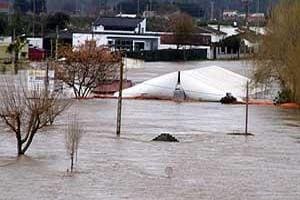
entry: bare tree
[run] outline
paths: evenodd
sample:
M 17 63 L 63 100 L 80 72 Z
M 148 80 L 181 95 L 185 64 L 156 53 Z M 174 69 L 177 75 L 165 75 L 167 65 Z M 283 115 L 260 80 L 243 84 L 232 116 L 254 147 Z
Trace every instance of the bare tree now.
M 56 70 L 57 78 L 65 82 L 69 86 L 73 89 L 74 94 L 76 98 L 84 98 L 88 96 L 90 92 L 100 84 L 106 81 L 113 80 L 116 78 L 119 67 L 121 63 L 121 58 L 120 54 L 115 52 L 111 52 L 108 48 L 100 47 L 96 47 L 96 41 L 86 41 L 85 45 L 82 45 L 75 49 L 68 46 L 60 49 L 60 55 L 61 57 L 65 58 L 65 61 L 57 65 Z
M 71 172 L 73 172 L 74 164 L 74 158 L 76 155 L 76 160 L 77 162 L 77 157 L 79 145 L 80 141 L 82 136 L 83 130 L 78 121 L 78 120 L 75 115 L 74 115 L 73 119 L 69 120 L 68 129 L 65 135 L 65 140 L 66 148 L 67 152 L 70 157 L 70 164 Z
M 10 80 L 6 79 L 1 81 L 2 85 L 0 92 L 0 119 L 2 119 L 7 127 L 15 134 L 17 141 L 17 153 L 19 156 L 25 154 L 32 142 L 34 137 L 38 132 L 40 130 L 47 126 L 50 122 L 50 119 L 54 121 L 54 120 L 60 113 L 64 111 L 69 104 L 69 101 L 65 100 L 61 100 L 58 93 L 41 90 L 29 91 L 24 88 L 21 84 L 16 84 L 14 80 Z M 51 110 L 51 117 L 49 117 L 49 113 Z
M 183 13 L 178 13 L 180 14 L 175 14 L 171 16 L 169 21 L 171 30 L 173 33 L 173 38 L 174 42 L 177 46 L 177 48 L 178 50 L 180 46 L 183 45 L 191 44 L 191 41 L 194 37 L 196 26 L 194 22 L 192 17 L 187 14 Z

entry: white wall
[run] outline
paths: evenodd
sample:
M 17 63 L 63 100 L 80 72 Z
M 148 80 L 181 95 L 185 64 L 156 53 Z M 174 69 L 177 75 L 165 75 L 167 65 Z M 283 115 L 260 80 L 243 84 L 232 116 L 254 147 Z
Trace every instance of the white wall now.
M 160 40 L 158 36 L 154 36 L 136 35 L 128 35 L 108 34 L 100 34 L 82 33 L 73 33 L 73 47 L 77 47 L 81 45 L 85 44 L 85 41 L 94 39 L 96 42 L 97 46 L 99 46 L 108 45 L 108 41 L 112 39 L 107 39 L 110 38 L 129 38 L 133 40 L 135 42 L 144 42 L 145 44 L 144 49 L 147 50 L 151 50 L 151 44 L 149 40 L 145 40 L 145 36 L 146 37 L 150 39 L 158 39 L 158 43 L 160 42 L 159 39 Z
M 0 36 L 0 45 L 7 45 L 11 43 L 12 41 L 12 37 L 10 36 L 6 37 L 8 36 L 2 36 L 4 37 Z
M 43 38 L 27 38 L 27 41 L 30 48 L 38 48 L 43 49 Z
M 85 44 L 86 41 L 95 40 L 96 40 L 96 45 L 99 46 L 107 45 L 108 44 L 107 35 L 94 34 L 88 33 L 73 33 L 73 42 L 72 46 L 76 48 L 77 47 L 81 45 Z
M 93 32 L 103 32 L 104 30 L 104 26 L 100 25 L 101 26 L 94 26 L 93 28 Z

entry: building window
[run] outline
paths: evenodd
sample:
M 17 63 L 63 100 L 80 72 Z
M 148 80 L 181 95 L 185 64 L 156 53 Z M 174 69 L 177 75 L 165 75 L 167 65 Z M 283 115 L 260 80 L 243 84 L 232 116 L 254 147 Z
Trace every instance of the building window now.
M 135 42 L 134 45 L 134 50 L 137 51 L 141 51 L 145 49 L 145 43 L 143 42 Z
M 122 50 L 132 51 L 133 49 L 133 41 L 131 40 L 122 39 L 118 39 L 116 40 L 115 41 L 115 49 Z

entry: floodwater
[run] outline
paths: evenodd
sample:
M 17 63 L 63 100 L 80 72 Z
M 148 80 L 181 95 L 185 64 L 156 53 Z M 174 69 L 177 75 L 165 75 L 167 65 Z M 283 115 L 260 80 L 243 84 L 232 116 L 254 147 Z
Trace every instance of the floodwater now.
M 300 199 L 300 111 L 283 109 L 271 106 L 250 106 L 249 130 L 255 137 L 233 136 L 226 133 L 240 132 L 244 130 L 244 114 L 245 109 L 243 105 L 222 105 L 218 103 L 197 103 L 193 102 L 179 103 L 168 101 L 136 100 L 125 100 L 123 106 L 122 132 L 120 139 L 115 136 L 117 101 L 112 99 L 100 99 L 75 102 L 68 112 L 76 113 L 85 132 L 80 144 L 76 172 L 73 176 L 69 176 L 66 172 L 69 167 L 69 161 L 65 151 L 64 136 L 68 117 L 67 113 L 59 117 L 55 126 L 47 129 L 42 133 L 37 135 L 26 157 L 16 158 L 16 149 L 15 138 L 0 125 L 0 199 L 56 199 L 60 200 L 71 199 L 120 199 L 147 200 L 160 199 L 164 200 L 185 199 L 267 199 Z M 179 143 L 150 142 L 154 137 L 163 132 L 171 133 L 179 139 Z

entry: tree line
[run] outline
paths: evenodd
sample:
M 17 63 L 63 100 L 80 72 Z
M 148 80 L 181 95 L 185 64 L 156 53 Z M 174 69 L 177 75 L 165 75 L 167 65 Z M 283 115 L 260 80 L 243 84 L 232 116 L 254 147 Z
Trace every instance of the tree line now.
M 254 79 L 257 83 L 267 85 L 277 83 L 280 87 L 280 91 L 278 95 L 278 99 L 279 103 L 289 102 L 291 101 L 300 103 L 300 29 L 300 2 L 297 0 L 287 0 L 282 2 L 273 10 L 266 29 L 267 32 L 263 39 L 255 58 L 256 69 L 254 75 Z
M 32 35 L 38 36 L 42 36 L 50 32 L 55 32 L 57 26 L 61 30 L 65 29 L 88 30 L 90 27 L 94 18 L 86 17 L 71 16 L 63 12 L 59 12 L 48 14 L 33 15 L 31 14 L 23 14 L 17 12 L 9 16 L 5 14 L 0 14 L 0 36 L 9 36 L 13 35 L 13 31 L 15 31 L 15 34 L 18 35 L 24 34 L 34 36 Z

